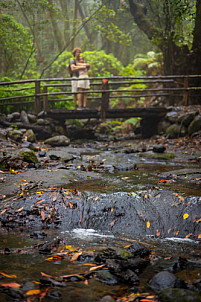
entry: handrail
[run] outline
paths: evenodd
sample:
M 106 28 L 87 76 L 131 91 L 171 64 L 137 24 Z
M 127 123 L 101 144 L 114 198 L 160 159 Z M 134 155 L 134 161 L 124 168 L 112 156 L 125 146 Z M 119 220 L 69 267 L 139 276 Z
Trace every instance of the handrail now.
M 189 84 L 190 79 L 200 79 L 201 75 L 176 75 L 170 76 L 123 76 L 101 77 L 89 77 L 91 87 L 101 86 L 101 89 L 92 89 L 88 91 L 89 95 L 97 94 L 93 97 L 89 97 L 89 99 L 103 99 L 103 95 L 107 95 L 108 100 L 106 102 L 108 107 L 109 98 L 135 98 L 137 99 L 141 97 L 146 98 L 165 96 L 169 98 L 169 104 L 173 104 L 175 97 L 183 98 L 184 105 L 189 105 L 189 96 L 192 91 L 199 92 L 201 87 L 191 86 Z M 48 109 L 48 102 L 66 101 L 70 99 L 57 99 L 59 100 L 48 99 L 49 96 L 72 95 L 71 89 L 68 91 L 58 91 L 48 92 L 48 88 L 59 88 L 66 87 L 67 89 L 71 87 L 71 81 L 77 80 L 77 78 L 47 78 L 43 79 L 31 79 L 7 82 L 0 82 L 0 92 L 3 86 L 8 87 L 13 86 L 16 88 L 6 88 L 4 92 L 14 91 L 12 92 L 33 90 L 31 94 L 11 96 L 0 98 L 0 106 L 20 104 L 29 104 L 34 102 L 35 106 L 34 110 L 36 114 L 41 111 L 41 106 L 43 101 L 43 109 Z M 18 88 L 14 85 L 25 84 L 30 84 L 31 82 L 35 86 Z M 146 85 L 146 87 L 134 87 L 130 90 L 127 85 Z M 35 99 L 33 100 L 16 102 L 14 100 L 31 99 Z M 157 88 L 149 86 L 156 84 L 160 85 Z M 104 80 L 107 80 L 107 85 L 103 86 Z M 123 85 L 125 85 L 125 89 L 121 89 Z M 32 93 L 34 88 L 35 93 Z M 44 91 L 41 91 L 42 87 Z M 14 102 L 8 102 L 13 100 Z M 111 88 L 110 90 L 109 84 Z

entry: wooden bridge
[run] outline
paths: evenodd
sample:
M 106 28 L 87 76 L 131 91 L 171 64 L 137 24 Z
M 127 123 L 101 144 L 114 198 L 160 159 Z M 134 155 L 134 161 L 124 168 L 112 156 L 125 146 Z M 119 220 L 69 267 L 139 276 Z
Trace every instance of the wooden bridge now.
M 1 111 L 6 113 L 28 109 L 36 114 L 42 111 L 41 117 L 49 117 L 62 121 L 66 119 L 111 119 L 137 117 L 149 119 L 157 118 L 158 119 L 164 116 L 169 105 L 186 105 L 190 104 L 194 96 L 199 94 L 201 87 L 194 87 L 193 85 L 195 78 L 200 80 L 201 76 L 197 75 L 193 76 L 162 76 L 140 77 L 90 77 L 91 88 L 88 92 L 89 109 L 81 110 L 74 110 L 71 89 L 71 78 L 34 79 L 0 83 L 0 107 Z

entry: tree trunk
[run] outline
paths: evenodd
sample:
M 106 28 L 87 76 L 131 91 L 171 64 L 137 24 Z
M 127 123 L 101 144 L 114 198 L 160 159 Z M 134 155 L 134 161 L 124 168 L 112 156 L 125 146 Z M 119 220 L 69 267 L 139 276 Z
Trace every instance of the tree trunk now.
M 57 23 L 57 17 L 55 13 L 54 7 L 53 6 L 53 2 L 52 0 L 48 0 L 49 6 L 49 11 L 52 25 L 53 29 L 53 30 L 57 44 L 59 51 L 62 51 L 63 49 L 63 44 L 64 46 L 62 36 Z
M 60 0 L 60 4 L 61 6 L 62 12 L 64 19 L 64 41 L 68 41 L 70 38 L 70 24 L 68 14 L 68 4 L 67 0 Z

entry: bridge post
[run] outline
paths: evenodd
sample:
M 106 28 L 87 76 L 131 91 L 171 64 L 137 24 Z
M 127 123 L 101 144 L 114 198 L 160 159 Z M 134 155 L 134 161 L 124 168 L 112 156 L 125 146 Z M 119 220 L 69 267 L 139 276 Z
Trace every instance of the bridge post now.
M 107 113 L 109 105 L 109 86 L 108 79 L 103 79 L 102 82 L 102 90 L 101 107 L 101 120 L 103 120 L 103 122 L 106 118 Z
M 188 90 L 188 77 L 184 77 L 184 90 L 185 88 L 184 92 L 183 97 L 184 106 L 188 106 L 188 104 L 189 94 L 187 88 Z
M 47 90 L 47 86 L 44 86 L 43 91 L 44 94 L 47 94 L 43 96 L 43 111 L 46 112 L 47 112 L 48 108 L 48 99 Z
M 40 96 L 37 94 L 40 94 L 40 80 L 36 80 L 35 83 L 35 103 L 34 110 L 37 115 L 41 110 Z

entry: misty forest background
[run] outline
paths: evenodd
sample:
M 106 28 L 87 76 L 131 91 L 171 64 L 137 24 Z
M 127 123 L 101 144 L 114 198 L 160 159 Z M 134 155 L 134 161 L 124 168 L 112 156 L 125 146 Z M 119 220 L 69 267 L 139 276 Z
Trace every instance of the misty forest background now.
M 72 56 L 72 49 L 79 46 L 82 50 L 86 61 L 91 64 L 88 76 L 136 76 L 201 74 L 201 0 L 189 0 L 6 0 L 0 0 L 0 82 L 6 82 L 15 80 L 41 78 L 69 77 L 68 68 L 69 61 Z M 9 91 L 1 88 L 1 97 L 10 96 Z

